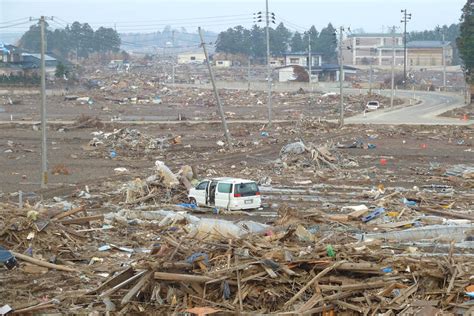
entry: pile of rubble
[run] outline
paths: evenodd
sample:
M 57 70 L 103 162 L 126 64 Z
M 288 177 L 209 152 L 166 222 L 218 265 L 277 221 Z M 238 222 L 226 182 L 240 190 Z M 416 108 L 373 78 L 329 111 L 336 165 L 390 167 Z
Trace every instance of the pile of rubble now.
M 2 258 L 10 254 L 9 270 L 3 274 L 16 284 L 14 292 L 7 285 L 0 287 L 1 300 L 20 314 L 46 310 L 60 312 L 119 312 L 123 314 L 139 312 L 185 312 L 198 314 L 220 312 L 283 313 L 310 314 L 326 312 L 379 313 L 406 314 L 468 311 L 472 294 L 474 266 L 470 253 L 464 253 L 459 243 L 469 243 L 474 229 L 473 224 L 427 225 L 424 230 L 414 227 L 390 234 L 393 228 L 384 227 L 385 234 L 363 234 L 349 222 L 366 221 L 375 211 L 360 207 L 352 210 L 344 224 L 315 211 L 301 212 L 286 208 L 280 209 L 279 217 L 271 226 L 250 221 L 232 222 L 220 219 L 202 218 L 184 212 L 166 211 L 138 211 L 124 210 L 112 214 L 89 215 L 80 207 L 69 211 L 17 209 L 11 205 L 2 205 L 0 235 Z M 429 240 L 435 238 L 440 242 L 436 251 L 419 243 L 415 245 L 407 240 Z M 35 285 L 30 283 L 30 274 L 35 275 Z M 22 284 L 30 290 L 20 290 Z
M 137 129 L 127 128 L 122 129 L 116 129 L 112 132 L 97 131 L 92 133 L 93 138 L 88 145 L 93 148 L 103 148 L 110 153 L 111 158 L 115 158 L 116 155 L 127 156 L 139 154 L 145 154 L 157 151 L 162 151 L 167 148 L 172 144 L 181 144 L 181 136 L 153 137 L 147 134 L 141 132 Z

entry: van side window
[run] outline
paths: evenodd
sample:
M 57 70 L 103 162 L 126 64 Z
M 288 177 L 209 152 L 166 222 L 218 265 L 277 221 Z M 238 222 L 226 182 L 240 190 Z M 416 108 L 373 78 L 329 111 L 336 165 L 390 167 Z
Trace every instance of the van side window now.
M 203 182 L 201 182 L 196 188 L 196 190 L 205 190 L 207 187 L 209 182 L 207 181 Z
M 217 189 L 219 193 L 231 193 L 232 191 L 232 184 L 224 183 L 219 183 Z

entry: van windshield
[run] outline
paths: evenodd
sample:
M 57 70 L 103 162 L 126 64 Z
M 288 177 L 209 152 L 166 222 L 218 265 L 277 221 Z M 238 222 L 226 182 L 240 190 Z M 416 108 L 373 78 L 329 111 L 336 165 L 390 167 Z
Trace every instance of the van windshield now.
M 257 185 L 255 182 L 252 182 L 248 183 L 243 183 L 235 185 L 235 193 L 237 193 L 241 194 L 242 197 L 249 196 L 255 196 L 259 190 Z

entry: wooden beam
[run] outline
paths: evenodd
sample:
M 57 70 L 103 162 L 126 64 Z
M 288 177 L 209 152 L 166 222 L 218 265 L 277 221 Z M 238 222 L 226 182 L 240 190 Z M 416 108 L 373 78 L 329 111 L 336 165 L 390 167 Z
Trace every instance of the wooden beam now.
M 63 220 L 59 222 L 64 225 L 75 224 L 86 224 L 92 221 L 101 220 L 105 219 L 104 218 L 104 215 L 92 215 L 94 216 L 81 217 Z
M 145 274 L 142 277 L 137 283 L 123 298 L 121 302 L 121 305 L 124 305 L 130 301 L 140 290 L 146 283 L 151 277 L 153 273 L 154 272 L 150 271 Z
M 207 276 L 199 275 L 179 274 L 162 272 L 156 272 L 155 271 L 154 276 L 155 279 L 171 281 L 195 282 L 200 283 L 205 283 L 210 281 L 214 279 Z
M 11 251 L 10 251 L 15 257 L 16 258 L 44 267 L 63 271 L 70 272 L 78 272 L 78 270 L 62 265 L 53 264 L 42 260 L 36 259 L 32 257 Z
M 323 277 L 325 275 L 331 271 L 337 268 L 346 262 L 344 261 L 338 261 L 323 270 L 319 273 L 302 288 L 288 301 L 284 304 L 284 306 L 288 306 L 292 304 L 310 287 L 317 281 Z
M 84 210 L 84 206 L 80 206 L 82 207 L 74 208 L 66 212 L 62 212 L 54 216 L 53 215 L 53 220 L 58 220 L 75 214 L 80 212 Z

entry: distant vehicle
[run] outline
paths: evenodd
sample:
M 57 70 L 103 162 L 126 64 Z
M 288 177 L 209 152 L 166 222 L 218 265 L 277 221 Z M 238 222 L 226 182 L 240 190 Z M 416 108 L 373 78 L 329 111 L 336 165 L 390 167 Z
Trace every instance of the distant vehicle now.
M 379 102 L 377 101 L 369 101 L 366 105 L 366 109 L 369 110 L 377 110 L 380 106 Z
M 230 210 L 239 210 L 256 209 L 261 207 L 261 199 L 259 187 L 255 181 L 235 178 L 214 178 L 202 180 L 195 188 L 190 189 L 188 196 L 190 202 L 199 206 L 215 207 Z

